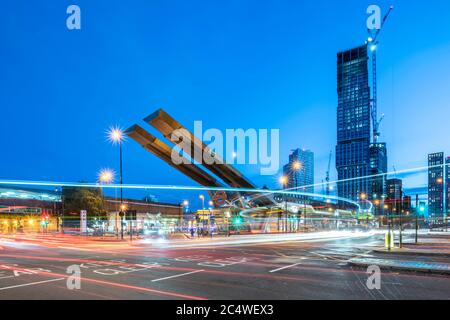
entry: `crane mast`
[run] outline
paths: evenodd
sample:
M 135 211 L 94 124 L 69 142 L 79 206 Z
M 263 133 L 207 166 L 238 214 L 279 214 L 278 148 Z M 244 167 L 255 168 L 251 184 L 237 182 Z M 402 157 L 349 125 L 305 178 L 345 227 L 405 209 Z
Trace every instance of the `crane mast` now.
M 381 24 L 380 29 L 376 29 L 375 35 L 372 35 L 372 31 L 368 30 L 369 36 L 367 43 L 372 54 L 372 88 L 371 111 L 371 115 L 373 126 L 373 142 L 376 144 L 380 135 L 380 125 L 384 117 L 384 115 L 380 118 L 378 118 L 377 101 L 377 45 L 379 44 L 378 37 L 382 29 L 390 14 L 393 10 L 395 6 L 390 6 L 389 10 L 384 17 Z

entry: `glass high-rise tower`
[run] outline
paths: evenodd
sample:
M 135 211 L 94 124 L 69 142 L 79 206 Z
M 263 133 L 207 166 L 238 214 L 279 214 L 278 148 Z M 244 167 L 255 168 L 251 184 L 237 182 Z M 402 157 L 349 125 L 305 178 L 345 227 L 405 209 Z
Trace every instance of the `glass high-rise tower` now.
M 366 178 L 360 178 L 371 175 L 370 159 L 371 157 L 370 151 L 371 139 L 371 120 L 370 107 L 371 101 L 370 94 L 367 46 L 365 45 L 346 51 L 341 52 L 337 54 L 337 87 L 338 97 L 337 120 L 337 132 L 336 165 L 339 180 L 338 187 L 338 196 L 349 199 L 356 200 L 363 194 L 369 198 L 372 194 L 372 183 Z
M 289 163 L 285 165 L 283 170 L 285 175 L 288 179 L 288 184 L 287 186 L 289 189 L 294 188 L 299 188 L 300 192 L 314 193 L 314 154 L 312 151 L 308 150 L 297 149 L 292 152 L 289 157 Z M 299 165 L 299 168 L 295 168 L 295 164 L 297 161 Z
M 439 153 L 428 154 L 428 198 L 429 214 L 431 219 L 438 219 L 443 217 L 444 211 L 444 152 L 437 152 Z

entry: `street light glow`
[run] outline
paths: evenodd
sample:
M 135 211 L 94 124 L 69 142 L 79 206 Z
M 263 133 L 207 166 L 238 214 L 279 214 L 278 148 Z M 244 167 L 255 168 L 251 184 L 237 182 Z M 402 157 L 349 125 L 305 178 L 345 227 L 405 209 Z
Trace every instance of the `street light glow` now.
M 279 180 L 280 184 L 284 185 L 283 186 L 287 184 L 288 180 L 289 179 L 285 176 L 281 176 Z
M 123 142 L 125 138 L 124 134 L 122 129 L 118 127 L 111 127 L 108 131 L 108 138 L 112 143 L 116 143 L 119 144 Z
M 298 171 L 302 169 L 302 163 L 298 161 L 295 161 L 293 164 L 293 169 L 296 171 Z
M 113 170 L 109 169 L 102 169 L 99 173 L 98 175 L 98 179 L 100 183 L 105 184 L 109 184 L 113 182 L 115 174 Z

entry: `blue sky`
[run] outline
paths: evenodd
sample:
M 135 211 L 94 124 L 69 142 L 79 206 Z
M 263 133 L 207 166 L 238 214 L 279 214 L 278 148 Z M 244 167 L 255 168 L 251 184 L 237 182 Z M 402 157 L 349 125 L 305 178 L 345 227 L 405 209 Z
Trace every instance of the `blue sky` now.
M 2 3 L 0 13 L 1 62 L 0 85 L 1 124 L 0 131 L 2 152 L 0 178 L 69 181 L 95 181 L 98 170 L 105 167 L 117 168 L 117 149 L 106 142 L 105 131 L 111 125 L 131 126 L 161 106 L 189 128 L 195 120 L 202 120 L 206 128 L 279 128 L 281 136 L 281 159 L 285 162 L 291 149 L 299 147 L 310 149 L 316 153 L 316 179 L 320 182 L 324 177 L 330 150 L 334 150 L 336 142 L 336 52 L 361 44 L 367 36 L 365 25 L 367 5 L 376 3 L 386 10 L 391 2 L 397 6 L 382 34 L 379 52 L 379 110 L 387 115 L 382 127 L 382 139 L 388 143 L 390 168 L 395 165 L 398 170 L 426 165 L 426 153 L 443 150 L 450 155 L 448 120 L 450 113 L 450 27 L 450 1 L 367 1 L 359 0 L 337 1 L 260 1 L 166 1 L 89 1 L 83 0 L 61 1 L 47 0 L 36 2 L 18 0 Z M 191 181 L 176 172 L 129 140 L 125 145 L 125 183 L 139 183 L 193 185 Z M 82 13 L 82 31 L 69 31 L 66 27 L 66 7 L 71 4 L 80 5 Z M 257 167 L 239 167 L 258 184 L 276 185 L 276 177 L 260 177 Z M 414 179 L 415 184 L 424 183 L 419 179 Z

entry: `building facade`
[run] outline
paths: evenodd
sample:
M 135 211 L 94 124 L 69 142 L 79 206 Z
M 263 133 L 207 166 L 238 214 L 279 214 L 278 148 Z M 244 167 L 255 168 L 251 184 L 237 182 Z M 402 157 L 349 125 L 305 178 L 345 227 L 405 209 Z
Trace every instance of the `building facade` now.
M 126 206 L 126 214 L 123 226 L 125 231 L 128 232 L 132 228 L 137 233 L 148 234 L 152 232 L 157 232 L 160 230 L 166 232 L 172 232 L 176 230 L 181 226 L 183 219 L 183 209 L 182 205 L 165 203 L 142 201 L 143 200 L 124 199 L 122 203 Z M 119 232 L 122 225 L 120 222 L 120 201 L 112 198 L 105 198 L 105 209 L 107 213 L 107 222 L 104 228 L 110 232 Z
M 337 125 L 336 167 L 338 175 L 338 196 L 350 199 L 357 201 L 361 194 L 372 195 L 371 184 L 368 178 L 363 178 L 369 176 L 371 172 L 370 163 L 370 140 L 371 136 L 370 99 L 370 95 L 367 46 L 366 45 L 338 53 L 337 58 L 337 90 L 338 94 Z
M 444 213 L 444 154 L 443 152 L 428 154 L 428 202 L 429 216 L 431 220 L 442 218 Z
M 369 199 L 374 202 L 379 202 L 386 194 L 386 182 L 385 184 L 387 169 L 388 168 L 387 161 L 387 152 L 386 143 L 372 143 L 370 146 L 370 175 L 372 176 L 370 181 L 371 185 L 371 192 L 369 196 Z M 374 209 L 375 215 L 381 215 L 383 210 L 381 206 L 377 205 Z
M 287 186 L 289 189 L 294 188 L 299 188 L 299 191 L 310 193 L 314 193 L 314 154 L 312 151 L 308 150 L 297 149 L 292 152 L 289 157 L 289 163 L 284 166 L 283 170 L 284 174 L 288 179 L 288 184 Z M 302 188 L 307 185 L 309 187 Z M 295 166 L 297 162 L 299 165 Z
M 390 179 L 386 180 L 386 192 L 387 190 L 386 197 L 386 204 L 388 204 L 390 212 L 391 212 L 395 215 L 396 214 L 400 214 L 402 209 L 403 191 L 403 183 L 401 179 Z

